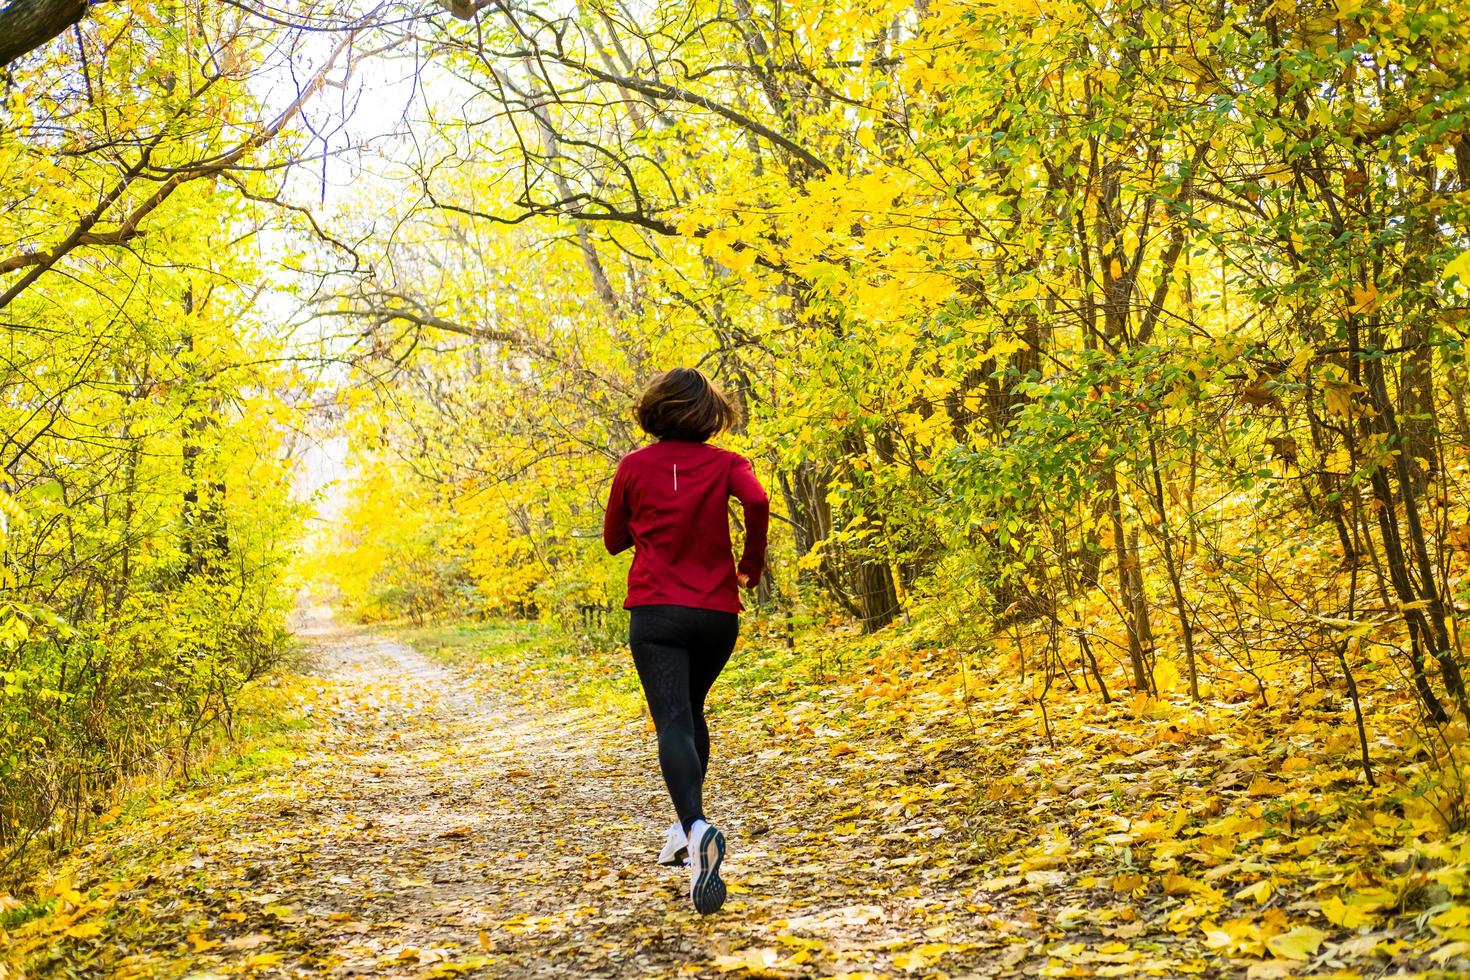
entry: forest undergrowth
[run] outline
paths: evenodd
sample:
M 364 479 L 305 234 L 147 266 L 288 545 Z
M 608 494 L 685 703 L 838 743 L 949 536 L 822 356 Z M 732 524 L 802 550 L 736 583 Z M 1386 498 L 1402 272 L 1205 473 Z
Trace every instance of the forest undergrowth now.
M 1357 680 L 1376 786 L 1366 786 L 1345 684 L 1315 674 L 1284 677 L 1267 657 L 1257 664 L 1289 693 L 1265 706 L 1246 688 L 1193 703 L 1176 677 L 1156 697 L 1128 692 L 1103 703 L 1081 669 L 1051 679 L 1037 642 L 997 635 L 997 657 L 981 659 L 939 643 L 924 623 L 865 637 L 836 620 L 804 632 L 793 649 L 779 628 L 750 637 L 716 690 L 714 724 L 778 772 L 836 759 L 846 808 L 826 831 L 837 850 L 853 839 L 892 841 L 892 860 L 918 868 L 960 865 L 970 911 L 999 935 L 1028 938 L 1008 958 L 1047 976 L 1216 975 L 1231 968 L 1255 977 L 1393 975 L 1442 969 L 1450 976 L 1470 967 L 1470 826 L 1445 827 L 1464 804 L 1449 793 L 1461 776 L 1428 766 L 1412 703 L 1391 663 Z M 630 695 L 626 653 L 614 650 L 570 668 L 561 681 Z M 787 960 L 766 949 L 745 962 L 756 975 Z M 514 680 L 534 687 L 546 664 L 532 659 Z M 784 808 L 799 820 L 801 802 Z
M 732 819 L 734 913 L 682 968 L 663 944 L 668 917 L 688 914 L 635 854 L 611 880 L 652 924 L 611 941 L 593 928 L 612 897 L 565 922 L 548 912 L 537 929 L 516 916 L 445 926 L 420 945 L 386 943 L 439 907 L 452 888 L 406 874 L 364 889 L 340 857 L 351 886 L 334 888 L 312 873 L 343 826 L 372 843 L 364 863 L 391 865 L 427 837 L 444 860 L 470 867 L 480 821 L 509 820 L 510 835 L 534 835 L 535 812 L 579 791 L 549 775 L 509 800 L 496 796 L 540 773 L 534 757 L 501 764 L 451 816 L 430 813 L 427 834 L 382 816 L 396 795 L 377 781 L 478 777 L 467 758 L 486 753 L 482 741 L 446 747 L 454 730 L 433 715 L 424 692 L 406 693 L 370 671 L 274 682 L 267 689 L 278 714 L 286 701 L 301 722 L 232 764 L 116 813 L 116 822 L 23 900 L 6 899 L 5 955 L 14 970 L 41 963 L 60 975 L 92 976 L 100 963 L 122 975 L 172 975 L 187 969 L 279 976 L 373 964 L 388 976 L 510 975 L 528 957 L 619 975 L 601 955 L 654 955 L 652 972 L 670 975 L 865 976 L 1047 975 L 1454 976 L 1470 966 L 1470 833 L 1447 829 L 1412 736 L 1413 717 L 1389 671 L 1358 678 L 1376 786 L 1367 788 L 1342 686 L 1306 676 L 1280 679 L 1290 695 L 1264 706 L 1246 695 L 1191 702 L 1180 689 L 1102 699 L 1060 674 L 1047 689 L 1038 652 L 1021 643 L 1031 667 L 1022 683 L 1016 641 L 997 635 L 999 674 L 935 638 L 921 620 L 867 636 L 834 621 L 802 629 L 788 646 L 785 624 L 756 621 L 713 697 L 716 763 L 710 808 Z M 651 848 L 665 808 L 652 765 L 652 736 L 624 650 L 589 647 L 546 627 L 489 623 L 390 630 L 449 668 L 448 687 L 508 700 L 538 720 L 561 753 L 590 738 L 652 789 L 599 802 L 621 817 L 596 815 L 609 844 L 633 821 Z M 534 857 L 486 875 L 475 908 L 538 908 L 559 892 Z M 333 958 L 328 936 L 359 921 L 385 932 L 371 954 Z M 358 765 L 371 783 L 347 812 L 330 808 L 335 781 Z M 824 900 L 783 893 L 791 868 L 829 890 Z M 346 911 L 343 899 L 378 895 L 377 917 Z M 374 755 L 372 724 L 386 724 L 388 756 Z M 742 867 L 737 849 L 760 850 L 765 858 Z M 429 763 L 413 744 L 433 746 Z M 403 880 L 427 886 L 406 895 Z
M 1330 541 L 1305 537 L 1251 582 L 1223 562 L 1200 561 L 1207 582 L 1189 597 L 1197 630 L 1191 655 L 1204 682 L 1191 694 L 1180 634 L 1158 630 L 1142 688 L 1129 685 L 1128 637 L 1110 595 L 1094 592 L 1054 603 L 1047 615 L 969 616 L 964 598 L 948 592 L 914 604 L 906 621 L 868 635 L 840 615 L 818 622 L 768 617 L 753 631 L 721 682 L 716 726 L 759 746 L 762 767 L 789 769 L 831 759 L 857 791 L 830 834 L 837 847 L 856 839 L 904 840 L 895 859 L 929 867 L 936 853 L 914 833 L 943 842 L 944 862 L 960 862 L 970 911 L 1002 933 L 1045 935 L 1046 962 L 1018 959 L 1050 975 L 1211 974 L 1233 967 L 1254 976 L 1456 974 L 1470 967 L 1470 821 L 1463 719 L 1427 720 L 1402 656 L 1410 641 L 1390 602 L 1357 599 L 1365 573 L 1341 561 Z M 637 688 L 620 649 L 604 644 L 597 656 L 579 658 L 560 682 L 637 711 Z M 455 648 L 469 638 L 429 631 L 423 642 Z M 581 638 L 586 651 L 617 629 L 594 625 Z M 1363 619 L 1345 621 L 1330 612 L 1356 606 Z M 521 674 L 529 684 L 546 669 L 534 661 Z M 1448 572 L 1457 581 L 1465 557 L 1456 553 Z M 769 950 L 750 965 L 771 969 Z

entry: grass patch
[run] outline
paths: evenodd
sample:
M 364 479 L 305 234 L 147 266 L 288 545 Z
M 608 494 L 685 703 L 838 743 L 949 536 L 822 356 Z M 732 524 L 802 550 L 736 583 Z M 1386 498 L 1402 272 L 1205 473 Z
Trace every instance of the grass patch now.
M 491 670 L 503 688 L 530 702 L 547 698 L 568 706 L 609 710 L 631 717 L 642 711 L 642 694 L 636 674 L 626 649 L 588 649 L 551 625 L 541 623 L 495 620 L 418 627 L 392 626 L 382 627 L 389 635 L 442 662 Z
M 592 648 L 548 624 L 498 620 L 411 627 L 400 623 L 381 626 L 380 631 L 443 663 L 492 671 L 502 689 L 512 690 L 524 700 L 549 699 L 558 704 L 614 711 L 624 717 L 635 717 L 644 711 L 641 687 L 627 647 Z M 710 697 L 713 708 L 739 718 L 765 715 L 795 700 L 827 700 L 834 680 L 863 675 L 880 649 L 875 641 L 849 630 L 810 628 L 799 631 L 792 643 L 784 626 L 749 615 L 743 617 L 740 643 Z M 843 721 L 858 721 L 844 710 Z
M 0 930 L 8 930 L 17 928 L 29 922 L 50 914 L 55 905 L 55 898 L 40 901 L 26 902 L 0 911 Z
M 386 626 L 381 628 L 424 653 L 451 660 L 467 654 L 482 658 L 514 653 L 525 648 L 545 646 L 563 638 L 554 628 L 542 623 L 493 620 L 483 622 L 469 621 L 420 627 Z
M 233 754 L 222 755 L 206 770 L 209 776 L 228 781 L 247 776 L 259 771 L 272 771 L 281 769 L 290 763 L 296 755 L 295 751 L 283 744 L 266 744 L 254 746 L 245 751 Z M 276 734 L 286 730 L 282 728 Z

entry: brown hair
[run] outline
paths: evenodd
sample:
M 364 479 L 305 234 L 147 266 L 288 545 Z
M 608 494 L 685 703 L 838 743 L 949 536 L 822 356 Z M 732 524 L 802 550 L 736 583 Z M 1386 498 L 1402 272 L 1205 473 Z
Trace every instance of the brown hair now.
M 647 433 L 657 438 L 699 442 L 707 440 L 736 421 L 737 413 L 733 405 L 698 370 L 690 368 L 676 368 L 657 375 L 649 384 L 638 400 L 635 410 L 639 424 Z

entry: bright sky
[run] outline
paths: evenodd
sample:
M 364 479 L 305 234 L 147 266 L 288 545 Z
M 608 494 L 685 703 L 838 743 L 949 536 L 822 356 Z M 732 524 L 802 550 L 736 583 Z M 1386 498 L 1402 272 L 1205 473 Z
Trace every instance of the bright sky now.
M 317 157 L 293 173 L 288 191 L 293 201 L 312 208 L 325 227 L 357 224 L 371 212 L 363 206 L 377 196 L 398 193 L 392 181 L 384 177 L 384 156 L 396 150 L 414 99 L 421 94 L 411 60 L 375 60 L 354 63 L 346 88 L 327 89 L 304 114 L 309 130 L 318 140 L 309 152 Z M 319 496 L 315 518 L 324 529 L 339 520 L 345 501 L 345 484 L 350 474 L 347 437 L 341 435 L 327 434 L 304 443 L 294 491 L 298 500 Z M 257 79 L 261 96 L 268 105 L 280 105 L 294 98 L 304 65 L 298 65 L 294 74 L 288 64 L 280 63 Z M 274 289 L 261 298 L 263 316 L 280 324 L 299 320 L 302 312 L 294 295 Z M 273 231 L 260 242 L 263 254 L 279 261 L 298 245 Z
M 350 232 L 343 237 L 354 239 L 375 219 L 393 218 L 395 196 L 413 192 L 395 174 L 397 162 L 408 159 L 415 144 L 405 135 L 416 120 L 422 128 L 425 99 L 442 109 L 465 101 L 454 79 L 415 59 L 411 52 L 353 62 L 345 87 L 329 87 L 312 102 L 303 119 L 316 144 L 307 150 L 308 161 L 292 174 L 287 190 L 291 201 L 311 208 L 324 227 Z M 325 433 L 304 448 L 295 491 L 299 500 L 321 495 L 316 518 L 325 526 L 339 518 L 345 497 L 343 486 L 350 475 L 346 437 Z M 263 102 L 273 108 L 288 104 L 330 48 L 332 37 L 314 36 L 291 63 L 281 58 L 252 82 Z M 300 322 L 303 313 L 295 296 L 284 290 L 274 290 L 261 298 L 262 317 L 273 323 Z M 279 264 L 301 244 L 274 232 L 259 241 L 267 262 Z M 299 341 L 309 345 L 317 336 L 308 332 Z

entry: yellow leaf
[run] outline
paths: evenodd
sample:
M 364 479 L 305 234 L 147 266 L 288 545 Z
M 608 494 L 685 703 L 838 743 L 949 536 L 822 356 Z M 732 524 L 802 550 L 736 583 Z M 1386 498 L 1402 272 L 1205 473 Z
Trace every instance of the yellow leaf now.
M 1379 295 L 1376 285 L 1372 283 L 1368 283 L 1363 286 L 1353 286 L 1352 291 L 1352 304 L 1351 313 L 1368 313 L 1377 308 Z
M 430 968 L 426 976 L 431 977 L 454 977 L 462 974 L 483 971 L 492 962 L 490 958 L 479 954 L 475 954 L 461 960 L 437 964 Z
M 1289 931 L 1266 939 L 1267 948 L 1279 958 L 1303 961 L 1311 958 L 1321 946 L 1326 933 L 1311 926 L 1299 926 Z
M 1155 667 L 1154 675 L 1156 688 L 1161 691 L 1171 691 L 1178 690 L 1183 682 L 1182 674 L 1174 664 L 1167 660 L 1160 658 Z
M 1262 960 L 1251 963 L 1247 970 L 1246 980 L 1285 980 L 1295 975 L 1297 968 L 1289 962 L 1277 960 Z
M 1019 885 L 1023 880 L 1020 875 L 1009 875 L 983 880 L 977 886 L 980 890 L 989 891 L 1004 891 Z
M 925 957 L 915 951 L 906 951 L 895 954 L 892 958 L 894 966 L 906 972 L 912 972 L 923 969 L 929 965 Z
M 1337 896 L 1333 896 L 1321 902 L 1321 911 L 1328 920 L 1338 926 L 1355 929 L 1361 926 L 1370 925 L 1376 922 L 1377 917 L 1374 913 L 1378 903 L 1370 902 L 1355 902 L 1350 898 L 1347 902 Z
M 1354 411 L 1354 396 L 1366 390 L 1360 386 L 1345 382 L 1329 382 L 1324 387 L 1324 401 L 1326 410 L 1329 414 L 1342 418 L 1351 418 Z
M 1247 918 L 1235 918 L 1227 921 L 1217 928 L 1205 930 L 1204 943 L 1208 948 L 1222 950 L 1230 954 L 1248 953 L 1256 956 L 1263 950 L 1260 941 L 1260 927 Z
M 1470 906 L 1462 905 L 1457 905 L 1429 919 L 1429 924 L 1437 931 L 1441 931 L 1470 925 Z
M 1147 880 L 1144 876 L 1136 874 L 1119 874 L 1112 879 L 1112 888 L 1115 893 L 1129 893 L 1146 887 Z
M 1312 345 L 1306 345 L 1295 352 L 1288 368 L 1288 373 L 1294 376 L 1300 375 L 1309 365 L 1316 352 Z
M 92 921 L 74 925 L 65 930 L 65 935 L 71 938 L 82 939 L 93 938 L 101 933 L 103 926 L 101 922 Z
M 1178 896 L 1190 894 L 1194 887 L 1194 883 L 1186 876 L 1175 873 L 1166 873 L 1162 879 L 1162 886 L 1165 893 L 1174 896 Z
M 1110 261 L 1109 268 L 1109 274 L 1111 279 L 1115 280 L 1123 278 L 1123 267 L 1121 262 L 1118 258 L 1114 258 Z
M 719 972 L 765 972 L 775 965 L 781 957 L 779 952 L 772 948 L 754 948 L 730 954 L 716 956 L 713 964 Z
M 1466 251 L 1450 261 L 1444 268 L 1443 277 L 1447 278 L 1452 276 L 1457 277 L 1462 285 L 1470 285 L 1470 251 Z
M 1274 887 L 1270 879 L 1264 879 L 1241 889 L 1235 895 L 1235 899 L 1253 899 L 1259 904 L 1263 904 L 1273 895 Z
M 1470 942 L 1464 941 L 1456 941 L 1442 946 L 1430 954 L 1430 959 L 1441 966 L 1450 959 L 1458 957 L 1470 957 Z
M 1056 853 L 1042 853 L 1024 858 L 1019 866 L 1019 870 L 1024 873 L 1029 871 L 1053 869 L 1065 864 L 1068 858 L 1068 852 L 1064 850 Z
M 1247 795 L 1253 797 L 1275 797 L 1287 789 L 1286 785 L 1279 781 L 1274 781 L 1264 776 L 1258 775 L 1252 782 L 1247 790 Z

